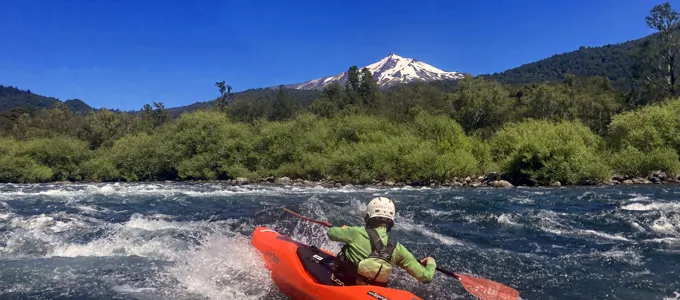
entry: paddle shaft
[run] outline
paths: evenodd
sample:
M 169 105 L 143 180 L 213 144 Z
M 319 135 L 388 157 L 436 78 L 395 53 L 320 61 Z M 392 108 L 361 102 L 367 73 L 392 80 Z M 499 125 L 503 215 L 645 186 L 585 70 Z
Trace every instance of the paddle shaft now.
M 332 227 L 334 226 L 330 223 L 322 221 L 315 220 L 308 218 L 289 210 L 285 208 L 283 208 L 285 211 L 297 217 L 310 222 L 322 225 L 328 227 Z

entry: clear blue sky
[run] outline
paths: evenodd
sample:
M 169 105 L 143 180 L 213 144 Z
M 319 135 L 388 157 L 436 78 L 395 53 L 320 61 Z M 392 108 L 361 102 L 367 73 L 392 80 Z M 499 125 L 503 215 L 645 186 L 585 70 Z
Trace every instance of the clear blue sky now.
M 212 99 L 219 94 L 214 82 L 224 80 L 238 90 L 300 82 L 341 72 L 353 64 L 361 66 L 377 61 L 390 53 L 416 58 L 445 70 L 477 74 L 498 72 L 583 46 L 595 46 L 626 41 L 650 34 L 644 19 L 652 7 L 662 1 L 636 0 L 581 0 L 559 1 L 548 0 L 428 1 L 361 1 L 355 0 L 333 1 L 255 0 L 247 1 L 189 0 L 184 1 L 126 0 L 3 0 L 0 6 L 0 84 L 11 85 L 64 100 L 78 98 L 97 108 L 139 109 L 146 103 L 162 101 L 168 108 Z M 670 2 L 676 9 L 680 9 L 680 0 Z

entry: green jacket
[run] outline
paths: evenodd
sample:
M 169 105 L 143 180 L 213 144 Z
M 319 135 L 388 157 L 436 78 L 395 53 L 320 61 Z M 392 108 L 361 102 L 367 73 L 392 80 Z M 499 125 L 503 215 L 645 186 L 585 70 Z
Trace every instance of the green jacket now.
M 344 253 L 351 262 L 357 263 L 368 256 L 371 251 L 371 247 L 369 237 L 364 227 L 353 226 L 348 228 L 332 227 L 327 232 L 329 239 L 339 242 L 343 242 L 349 244 Z M 391 263 L 404 269 L 412 276 L 422 283 L 430 283 L 436 271 L 436 262 L 430 257 L 426 266 L 421 265 L 419 261 L 400 243 L 398 243 L 392 255 L 392 259 Z M 387 231 L 385 227 L 375 228 L 384 244 L 387 245 Z

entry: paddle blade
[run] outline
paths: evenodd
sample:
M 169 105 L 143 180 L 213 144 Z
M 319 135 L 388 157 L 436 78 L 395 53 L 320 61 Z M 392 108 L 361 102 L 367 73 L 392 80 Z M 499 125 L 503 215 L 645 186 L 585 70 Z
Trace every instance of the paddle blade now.
M 484 300 L 519 300 L 519 292 L 516 290 L 496 282 L 480 278 L 455 273 L 454 277 L 458 278 L 461 283 L 466 290 L 477 298 Z

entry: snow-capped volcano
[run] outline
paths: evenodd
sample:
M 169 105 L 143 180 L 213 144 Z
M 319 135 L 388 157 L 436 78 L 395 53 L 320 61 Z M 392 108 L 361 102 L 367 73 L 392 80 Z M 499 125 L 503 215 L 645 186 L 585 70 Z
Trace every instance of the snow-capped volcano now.
M 447 72 L 415 59 L 409 58 L 405 58 L 395 54 L 391 54 L 377 62 L 365 67 L 371 71 L 379 86 L 383 88 L 402 83 L 419 82 L 426 82 L 438 80 L 455 80 L 463 78 L 463 74 L 456 72 Z M 287 85 L 286 87 L 303 90 L 321 89 L 325 86 L 334 82 L 338 82 L 343 86 L 347 79 L 347 71 L 333 76 L 311 80 L 303 83 Z

